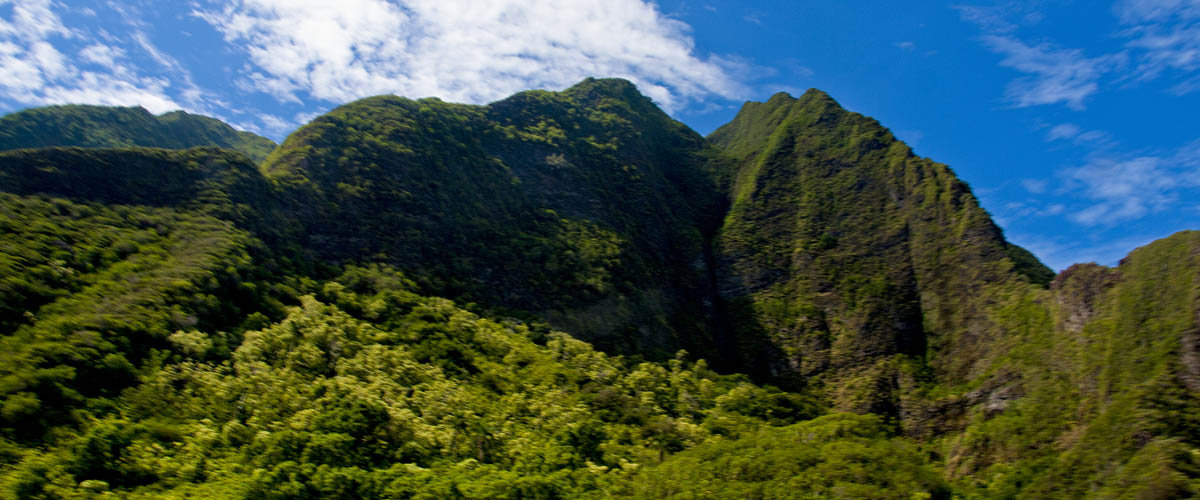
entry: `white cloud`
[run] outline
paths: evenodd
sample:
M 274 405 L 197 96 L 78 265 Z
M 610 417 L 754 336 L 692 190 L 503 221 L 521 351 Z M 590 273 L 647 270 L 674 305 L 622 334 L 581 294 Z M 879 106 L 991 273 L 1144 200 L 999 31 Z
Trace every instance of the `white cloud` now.
M 1053 236 L 1017 231 L 1005 233 L 1009 240 L 1032 252 L 1048 266 L 1056 271 L 1061 271 L 1077 263 L 1092 262 L 1110 266 L 1114 266 L 1134 249 L 1166 236 L 1166 234 L 1146 234 L 1140 231 L 1136 235 L 1111 238 L 1075 238 L 1067 236 Z
M 1007 33 L 1017 29 L 1017 25 L 1009 20 L 1012 15 L 1012 6 L 989 6 L 967 5 L 958 5 L 953 7 L 959 14 L 962 19 L 978 26 L 986 31 L 997 33 Z
M 1113 8 L 1121 22 L 1129 27 L 1124 35 L 1130 38 L 1126 46 L 1136 52 L 1137 67 L 1132 78 L 1141 81 L 1153 80 L 1171 71 L 1186 75 L 1200 70 L 1200 0 L 1121 0 Z M 1181 94 L 1190 92 L 1199 87 L 1194 77 L 1173 86 L 1172 93 Z
M 113 68 L 117 67 L 117 60 L 124 58 L 124 51 L 119 48 L 101 44 L 94 44 L 86 47 L 79 52 L 79 55 L 82 60 L 96 64 L 108 68 Z
M 1109 148 L 1116 145 L 1116 142 L 1110 134 L 1104 131 L 1092 130 L 1085 130 L 1073 123 L 1063 123 L 1050 128 L 1046 135 L 1046 140 L 1051 142 L 1058 141 L 1068 141 L 1076 145 L 1086 145 L 1098 149 Z
M 83 70 L 56 48 L 52 42 L 83 37 L 64 25 L 49 0 L 0 0 L 0 6 L 12 4 L 11 18 L 0 18 L 0 96 L 22 103 L 35 105 L 77 103 L 112 105 L 139 105 L 158 113 L 181 108 L 166 93 L 171 83 L 164 79 L 139 76 L 137 72 L 119 62 L 124 53 L 118 48 L 95 43 L 79 51 L 80 60 L 100 65 L 103 71 Z
M 1040 194 L 1045 192 L 1047 187 L 1047 182 L 1043 180 L 1033 179 L 1025 179 L 1021 181 L 1022 187 L 1032 194 Z
M 1089 206 L 1070 215 L 1072 220 L 1085 225 L 1110 225 L 1136 219 L 1175 207 L 1181 198 L 1195 196 L 1194 190 L 1200 187 L 1200 140 L 1182 148 L 1170 155 L 1147 155 L 1125 158 L 1114 158 L 1097 154 L 1084 166 L 1064 171 L 1069 187 L 1079 190 L 1083 196 L 1093 201 Z
M 53 35 L 68 37 L 72 36 L 71 32 L 63 25 L 60 18 L 52 11 L 50 0 L 0 0 L 0 6 L 12 4 L 12 19 L 0 19 L 0 35 L 30 42 L 36 42 Z
M 1099 90 L 1098 79 L 1107 72 L 1121 65 L 1122 59 L 1119 55 L 1104 56 L 1089 58 L 1080 50 L 1058 48 L 1046 43 L 1032 46 L 1011 36 L 999 35 L 986 35 L 982 39 L 993 51 L 1004 56 L 999 65 L 1014 69 L 1027 75 L 1011 82 L 1007 89 L 1007 96 L 1017 107 L 1062 103 L 1073 109 L 1080 110 L 1084 108 L 1085 100 Z
M 1063 139 L 1072 139 L 1078 136 L 1081 132 L 1080 127 L 1074 124 L 1069 123 L 1065 123 L 1053 127 L 1047 134 L 1047 140 L 1053 141 Z
M 1087 98 L 1099 92 L 1104 84 L 1121 83 L 1132 85 L 1168 76 L 1176 79 L 1169 88 L 1170 94 L 1183 95 L 1200 89 L 1200 23 L 1200 0 L 1117 0 L 1112 9 L 1122 29 L 1113 36 L 1126 40 L 1123 49 L 1088 58 L 1080 49 L 1060 48 L 1048 43 L 1031 43 L 1017 36 L 1017 32 L 1040 22 L 1039 2 L 1002 1 L 990 6 L 955 6 L 962 19 L 979 27 L 985 34 L 983 41 L 992 51 L 1005 56 L 1000 64 L 1026 74 L 1010 83 L 1007 90 L 1008 99 L 1019 107 L 1061 103 L 1075 110 L 1083 109 Z
M 229 43 L 244 49 L 255 66 L 246 83 L 283 101 L 299 100 L 302 95 L 332 102 L 343 102 L 372 94 L 393 93 L 412 97 L 437 96 L 447 100 L 478 103 L 488 102 L 528 88 L 562 88 L 589 76 L 626 77 L 668 110 L 712 96 L 736 97 L 742 91 L 718 59 L 696 57 L 687 25 L 664 16 L 652 4 L 639 0 L 578 0 L 567 3 L 550 0 L 342 0 L 237 0 L 228 4 L 210 4 L 193 12 L 222 32 Z
M 1131 24 L 1148 21 L 1159 21 L 1168 20 L 1173 17 L 1200 18 L 1200 1 L 1196 0 L 1120 0 L 1114 6 L 1114 10 L 1122 22 Z
M 88 72 L 82 72 L 72 81 L 72 85 L 51 85 L 41 90 L 36 97 L 37 104 L 64 104 L 81 103 L 114 106 L 141 106 L 153 113 L 157 114 L 182 108 L 165 93 L 170 83 L 162 79 L 146 78 L 130 80 L 116 78 L 111 74 Z

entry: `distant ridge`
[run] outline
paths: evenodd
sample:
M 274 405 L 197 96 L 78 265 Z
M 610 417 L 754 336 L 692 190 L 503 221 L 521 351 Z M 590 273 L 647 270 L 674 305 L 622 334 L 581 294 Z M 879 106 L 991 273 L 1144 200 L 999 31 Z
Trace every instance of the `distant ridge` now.
M 140 107 L 116 107 L 85 105 L 60 105 L 28 109 L 0 117 L 0 150 L 60 146 L 95 147 L 154 147 L 172 149 L 184 149 L 201 146 L 215 146 L 239 151 L 258 163 L 262 162 L 275 146 L 273 141 L 249 132 L 239 131 L 216 119 L 179 111 L 170 112 L 157 116 Z

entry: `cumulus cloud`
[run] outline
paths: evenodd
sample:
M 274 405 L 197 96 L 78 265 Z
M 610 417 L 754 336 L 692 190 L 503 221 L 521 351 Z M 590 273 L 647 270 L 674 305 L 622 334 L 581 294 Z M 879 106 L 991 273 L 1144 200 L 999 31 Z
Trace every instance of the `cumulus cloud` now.
M 121 63 L 124 53 L 120 48 L 94 43 L 79 51 L 77 60 L 63 54 L 52 42 L 81 38 L 80 34 L 65 26 L 50 0 L 0 0 L 0 6 L 12 5 L 10 18 L 0 18 L 0 94 L 17 102 L 34 105 L 76 103 L 111 105 L 141 105 L 154 112 L 162 112 L 181 108 L 166 92 L 171 83 L 165 79 L 141 76 L 132 68 Z M 94 68 L 80 68 L 79 62 L 91 63 Z
M 244 49 L 254 66 L 243 84 L 287 102 L 314 98 L 338 103 L 373 94 L 392 93 L 414 97 L 435 96 L 454 101 L 479 103 L 488 102 L 528 88 L 563 88 L 588 76 L 625 77 L 668 110 L 713 96 L 737 97 L 742 91 L 719 59 L 696 56 L 687 25 L 662 15 L 653 4 L 640 0 L 578 0 L 566 3 L 552 0 L 370 0 L 236 0 L 232 2 L 210 2 L 192 12 L 218 29 L 231 44 Z

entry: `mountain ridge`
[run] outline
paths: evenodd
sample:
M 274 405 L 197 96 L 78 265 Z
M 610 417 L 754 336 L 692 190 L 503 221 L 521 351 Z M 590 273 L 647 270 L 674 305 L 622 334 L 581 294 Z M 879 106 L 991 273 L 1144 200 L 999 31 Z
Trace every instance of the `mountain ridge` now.
M 9 325 L 0 388 L 0 488 L 21 499 L 111 490 L 149 497 L 263 497 L 660 498 L 667 496 L 787 498 L 798 493 L 853 498 L 1176 498 L 1200 494 L 1200 313 L 1200 232 L 1182 232 L 1133 251 L 1115 268 L 1084 263 L 1055 274 L 1005 236 L 951 168 L 917 156 L 876 120 L 846 110 L 819 89 L 745 104 L 737 117 L 705 139 L 665 114 L 627 81 L 590 79 L 562 92 L 527 91 L 482 107 L 381 95 L 341 106 L 295 132 L 260 165 L 224 149 L 50 148 L 0 152 L 2 325 Z
M 273 141 L 249 132 L 237 130 L 217 119 L 176 110 L 155 116 L 142 107 L 113 107 L 86 105 L 58 105 L 23 110 L 0 117 L 0 150 L 62 146 L 89 147 L 158 147 L 170 149 L 184 149 L 200 146 L 214 146 L 237 150 L 260 164 L 276 146 Z

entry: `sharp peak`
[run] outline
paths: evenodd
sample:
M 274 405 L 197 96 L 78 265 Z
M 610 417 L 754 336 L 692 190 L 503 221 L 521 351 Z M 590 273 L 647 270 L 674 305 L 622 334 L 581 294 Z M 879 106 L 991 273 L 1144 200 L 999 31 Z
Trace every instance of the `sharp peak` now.
M 799 97 L 795 97 L 791 93 L 784 91 L 777 92 L 765 101 L 746 101 L 741 108 L 740 115 L 745 112 L 760 113 L 764 110 L 794 109 L 798 107 L 820 106 L 831 111 L 846 111 L 843 107 L 827 93 L 815 88 L 810 88 Z
M 766 104 L 779 105 L 800 102 L 821 102 L 840 106 L 835 99 L 827 93 L 817 88 L 810 88 L 803 93 L 800 97 L 795 97 L 790 93 L 785 91 L 781 91 L 774 94 L 764 103 Z M 753 101 L 749 101 L 756 104 L 761 104 Z

